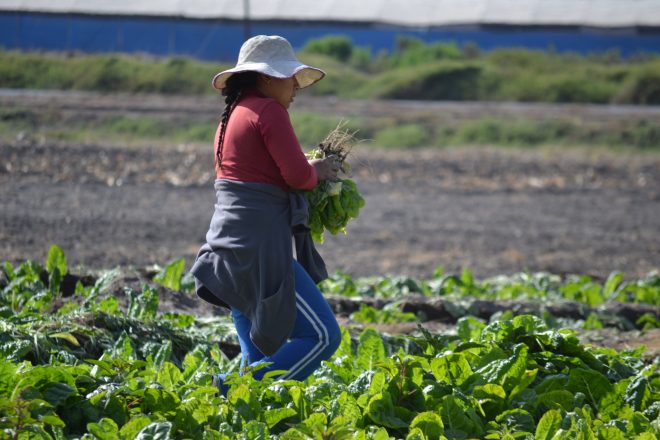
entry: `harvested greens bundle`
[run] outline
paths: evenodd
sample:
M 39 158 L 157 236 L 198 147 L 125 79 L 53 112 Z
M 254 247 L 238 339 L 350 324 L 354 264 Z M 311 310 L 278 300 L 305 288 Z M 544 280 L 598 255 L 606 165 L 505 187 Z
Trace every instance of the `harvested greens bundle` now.
M 309 204 L 310 219 L 309 224 L 313 240 L 322 244 L 324 240 L 324 229 L 334 235 L 340 232 L 346 233 L 345 228 L 349 220 L 358 216 L 360 208 L 364 207 L 365 201 L 360 194 L 354 181 L 348 178 L 333 181 L 327 180 L 322 181 L 312 190 L 305 193 Z M 342 122 L 331 132 L 312 150 L 307 155 L 308 159 L 316 159 L 334 156 L 336 163 L 343 174 L 348 176 L 350 169 L 346 159 L 355 142 L 354 134 L 342 129 Z

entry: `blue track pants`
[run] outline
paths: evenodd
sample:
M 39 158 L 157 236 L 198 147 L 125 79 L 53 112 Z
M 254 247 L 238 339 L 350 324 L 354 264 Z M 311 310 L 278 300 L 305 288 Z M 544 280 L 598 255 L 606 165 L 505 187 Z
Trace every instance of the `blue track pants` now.
M 321 361 L 329 359 L 339 346 L 341 339 L 341 333 L 334 315 L 327 302 L 313 281 L 299 263 L 294 260 L 295 283 L 297 315 L 293 331 L 289 339 L 272 356 L 264 356 L 252 342 L 249 336 L 251 324 L 248 318 L 236 309 L 232 309 L 232 315 L 237 331 L 242 353 L 241 368 L 247 365 L 254 366 L 265 361 L 271 364 L 255 372 L 253 377 L 260 379 L 267 372 L 277 370 L 284 370 L 288 372 L 280 376 L 281 379 L 303 380 L 319 367 Z

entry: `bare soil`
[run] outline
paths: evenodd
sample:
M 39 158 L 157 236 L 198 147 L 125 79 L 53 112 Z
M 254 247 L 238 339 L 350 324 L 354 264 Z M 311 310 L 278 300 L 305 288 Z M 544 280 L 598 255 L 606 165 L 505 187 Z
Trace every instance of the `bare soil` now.
M 487 146 L 449 149 L 384 150 L 362 146 L 357 147 L 352 160 L 355 179 L 367 202 L 359 218 L 349 225 L 347 235 L 326 236 L 326 243 L 318 247 L 331 272 L 342 271 L 354 276 L 394 274 L 428 278 L 439 265 L 453 273 L 468 267 L 477 278 L 528 271 L 544 271 L 559 274 L 587 274 L 600 281 L 613 271 L 623 271 L 629 279 L 660 270 L 660 156 L 650 154 L 588 150 L 507 150 Z M 204 239 L 214 202 L 211 146 L 201 145 L 94 145 L 54 142 L 27 136 L 0 142 L 0 261 L 44 260 L 52 243 L 64 249 L 71 267 L 106 268 L 117 266 L 144 267 L 184 257 L 189 267 Z M 85 117 L 94 112 L 109 112 L 158 115 L 174 118 L 206 113 L 217 104 L 193 98 L 140 97 L 58 93 L 54 94 L 0 93 L 0 106 L 19 105 L 66 113 L 68 118 Z M 511 115 L 578 113 L 591 118 L 624 118 L 641 111 L 648 117 L 649 110 L 626 107 L 575 107 L 478 104 L 381 103 L 345 102 L 306 97 L 295 103 L 303 110 L 327 109 L 352 115 L 405 112 L 442 112 L 463 117 L 469 113 L 501 113 Z M 204 305 L 180 304 L 185 310 L 202 312 Z M 635 342 L 633 335 L 615 343 L 622 347 Z
M 512 150 L 483 147 L 450 149 L 379 150 L 360 145 L 353 156 L 354 177 L 368 202 L 358 219 L 349 225 L 348 235 L 330 236 L 320 249 L 331 271 L 341 270 L 357 277 L 384 273 L 428 277 L 438 265 L 452 272 L 470 268 L 478 278 L 527 270 L 587 274 L 601 279 L 617 269 L 634 278 L 660 268 L 660 156 L 640 153 L 555 150 Z M 184 257 L 190 264 L 203 240 L 214 204 L 211 146 L 201 145 L 89 145 L 55 142 L 25 134 L 18 139 L 0 141 L 0 260 L 44 259 L 51 243 L 63 247 L 71 264 L 97 268 L 121 265 L 142 266 Z M 296 110 L 322 111 L 354 117 L 408 113 L 446 121 L 484 114 L 515 116 L 552 117 L 569 114 L 588 124 L 640 116 L 660 118 L 660 109 L 651 107 L 559 106 L 530 104 L 386 102 L 343 101 L 302 96 L 295 103 Z M 207 118 L 216 112 L 218 102 L 209 98 L 86 94 L 82 93 L 7 91 L 0 92 L 0 106 L 42 111 L 65 126 L 72 119 L 90 118 L 99 113 L 146 115 L 172 119 L 196 117 Z

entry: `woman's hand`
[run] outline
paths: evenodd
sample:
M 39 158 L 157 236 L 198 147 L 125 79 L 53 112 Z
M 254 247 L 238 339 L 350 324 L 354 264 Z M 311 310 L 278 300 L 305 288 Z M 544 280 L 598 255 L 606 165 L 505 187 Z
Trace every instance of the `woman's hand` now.
M 310 165 L 314 166 L 316 170 L 317 174 L 318 180 L 337 180 L 337 174 L 339 170 L 339 166 L 336 162 L 336 157 L 331 155 L 323 159 L 315 159 L 309 160 Z

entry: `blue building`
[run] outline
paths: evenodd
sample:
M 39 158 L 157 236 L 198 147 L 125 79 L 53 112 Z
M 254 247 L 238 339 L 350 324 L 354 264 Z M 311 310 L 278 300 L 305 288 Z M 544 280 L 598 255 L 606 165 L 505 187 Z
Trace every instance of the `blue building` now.
M 294 0 L 4 0 L 0 4 L 0 46 L 6 49 L 66 51 L 147 53 L 159 56 L 183 55 L 205 60 L 222 61 L 234 60 L 240 46 L 247 36 L 259 34 L 279 34 L 289 39 L 296 49 L 302 47 L 308 40 L 330 34 L 342 34 L 351 38 L 356 45 L 368 47 L 374 52 L 393 49 L 398 35 L 413 36 L 425 41 L 452 41 L 460 45 L 470 42 L 485 50 L 501 47 L 521 47 L 585 53 L 617 50 L 625 56 L 641 52 L 660 52 L 660 0 L 318 0 L 314 2 Z

